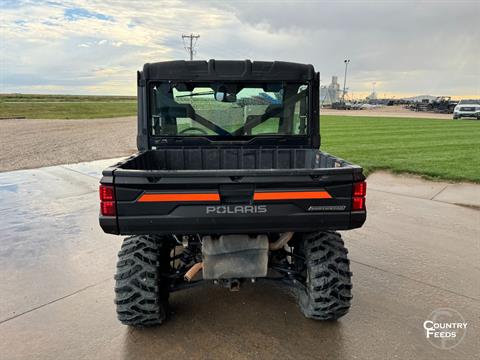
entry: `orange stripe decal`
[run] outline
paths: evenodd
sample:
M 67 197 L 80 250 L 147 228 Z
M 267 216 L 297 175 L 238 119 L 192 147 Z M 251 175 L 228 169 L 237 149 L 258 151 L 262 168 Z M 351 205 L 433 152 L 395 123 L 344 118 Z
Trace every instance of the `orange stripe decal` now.
M 161 194 L 147 193 L 141 196 L 138 200 L 138 202 L 179 202 L 202 201 L 220 201 L 220 197 L 218 193 L 165 193 Z
M 255 192 L 254 196 L 254 200 L 284 200 L 305 199 L 327 199 L 332 197 L 327 191 L 295 191 L 293 192 Z

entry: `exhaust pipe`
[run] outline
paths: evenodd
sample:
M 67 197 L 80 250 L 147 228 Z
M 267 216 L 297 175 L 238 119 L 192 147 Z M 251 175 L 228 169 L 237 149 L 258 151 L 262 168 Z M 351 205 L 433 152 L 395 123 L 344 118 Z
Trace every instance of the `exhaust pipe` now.
M 195 264 L 185 273 L 184 278 L 185 281 L 190 282 L 195 276 L 203 267 L 203 262 L 199 262 Z
M 282 248 L 290 241 L 294 234 L 294 232 L 287 232 L 281 234 L 278 240 L 269 244 L 269 249 L 272 251 L 278 250 Z

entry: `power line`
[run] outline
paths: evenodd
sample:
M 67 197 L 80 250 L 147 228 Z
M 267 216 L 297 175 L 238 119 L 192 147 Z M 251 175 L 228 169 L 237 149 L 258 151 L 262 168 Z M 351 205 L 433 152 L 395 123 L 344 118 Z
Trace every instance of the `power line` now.
M 189 35 L 182 34 L 182 39 L 184 43 L 184 47 L 187 52 L 189 53 L 190 61 L 194 60 L 193 59 L 194 54 L 196 54 L 195 46 L 196 46 L 199 37 L 201 36 L 198 34 L 194 34 L 192 33 Z M 185 39 L 189 39 L 189 45 L 185 44 Z

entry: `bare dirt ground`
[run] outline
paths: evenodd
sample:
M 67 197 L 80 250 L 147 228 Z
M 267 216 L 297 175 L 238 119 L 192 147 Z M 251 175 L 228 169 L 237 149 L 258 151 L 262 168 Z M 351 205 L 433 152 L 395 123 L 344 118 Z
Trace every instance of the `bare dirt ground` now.
M 129 155 L 136 152 L 136 117 L 125 117 L 124 118 L 61 120 L 22 119 L 14 120 L 0 120 L 0 171 L 8 171 L 20 169 L 35 168 L 53 165 L 86 161 L 124 156 Z
M 53 165 L 73 163 L 125 156 L 136 152 L 136 117 L 122 117 L 120 118 L 96 119 L 62 119 L 58 120 L 32 119 L 18 119 L 0 120 L 0 172 L 22 169 L 36 168 Z M 326 109 L 321 110 L 321 115 L 366 116 L 412 117 L 450 119 L 452 114 L 439 114 L 410 111 L 400 106 L 390 106 L 368 110 L 355 110 L 345 111 Z
M 380 107 L 372 109 L 354 110 L 341 110 L 325 109 L 321 109 L 321 115 L 332 115 L 355 116 L 372 116 L 395 117 L 408 117 L 421 118 L 444 119 L 452 119 L 452 114 L 444 114 L 425 112 L 415 112 L 405 108 L 399 105 L 400 106 L 388 106 Z

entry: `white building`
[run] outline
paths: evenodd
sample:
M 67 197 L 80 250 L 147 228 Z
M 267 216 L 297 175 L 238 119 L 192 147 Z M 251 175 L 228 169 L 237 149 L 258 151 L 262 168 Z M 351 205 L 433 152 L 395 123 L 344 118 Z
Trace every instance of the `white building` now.
M 330 84 L 327 86 L 321 86 L 320 91 L 320 104 L 323 105 L 331 105 L 331 104 L 339 101 L 341 92 L 340 89 L 340 85 L 338 82 L 338 76 L 332 76 L 332 80 Z

